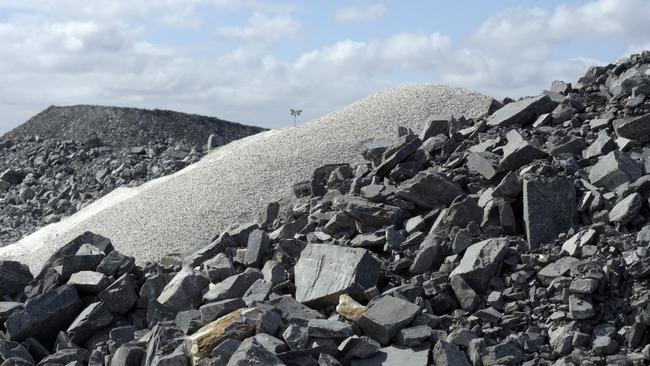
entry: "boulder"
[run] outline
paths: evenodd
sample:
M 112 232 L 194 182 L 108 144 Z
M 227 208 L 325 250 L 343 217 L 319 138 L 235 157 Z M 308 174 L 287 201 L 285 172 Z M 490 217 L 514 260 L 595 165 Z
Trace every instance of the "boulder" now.
M 1 260 L 0 263 L 0 298 L 20 292 L 22 292 L 25 286 L 33 280 L 33 276 L 29 269 L 29 267 L 16 261 Z
M 606 188 L 613 191 L 619 186 L 624 183 L 631 183 L 638 179 L 642 176 L 642 171 L 640 166 L 625 153 L 618 151 L 613 151 L 600 158 L 598 162 L 593 166 L 589 172 L 589 181 L 596 186 Z
M 14 313 L 9 317 L 5 323 L 7 335 L 10 340 L 21 341 L 29 337 L 33 337 L 46 343 L 52 341 L 59 331 L 67 328 L 77 315 L 82 305 L 82 301 L 79 297 L 75 288 L 69 285 L 65 285 L 44 293 L 32 299 L 26 303 L 24 309 Z
M 198 308 L 201 303 L 204 291 L 208 286 L 210 282 L 208 278 L 202 274 L 190 268 L 186 267 L 180 270 L 165 287 L 157 299 L 159 303 L 176 312 Z
M 357 322 L 364 334 L 382 344 L 388 344 L 393 337 L 403 328 L 409 325 L 411 322 L 420 311 L 420 307 L 414 304 L 404 300 L 390 296 L 385 296 L 370 306 L 363 316 Z
M 414 177 L 405 181 L 396 189 L 395 194 L 398 197 L 412 202 L 417 205 L 426 209 L 431 209 L 441 204 L 450 205 L 457 196 L 464 194 L 462 188 L 457 184 L 442 174 L 431 171 L 424 171 L 419 173 Z
M 547 94 L 534 97 L 521 99 L 521 100 L 507 104 L 493 113 L 487 120 L 487 125 L 492 126 L 507 127 L 513 125 L 520 125 L 524 126 L 533 123 L 538 116 L 542 114 L 551 112 L 558 105 Z
M 542 244 L 556 239 L 559 234 L 567 231 L 577 223 L 577 207 L 575 187 L 571 181 L 560 178 L 543 180 L 524 180 L 523 199 L 525 228 L 529 247 L 533 249 L 537 248 Z
M 337 304 L 339 296 L 344 293 L 359 294 L 377 284 L 381 262 L 365 249 L 344 247 L 328 244 L 309 244 L 302 252 L 299 260 L 294 267 L 296 283 L 296 300 L 303 303 L 320 303 Z
M 450 277 L 459 276 L 476 292 L 480 294 L 485 294 L 490 280 L 496 273 L 504 258 L 508 248 L 508 240 L 505 238 L 494 238 L 479 242 L 468 247 L 461 261 L 455 269 L 451 272 Z
M 411 348 L 395 346 L 383 347 L 371 357 L 363 359 L 353 359 L 349 365 L 354 366 L 424 366 L 428 365 L 429 351 L 428 347 L 423 347 Z
M 82 344 L 102 328 L 112 323 L 113 317 L 109 311 L 105 307 L 102 302 L 95 302 L 86 307 L 76 318 L 68 328 L 67 332 L 71 340 L 77 344 Z

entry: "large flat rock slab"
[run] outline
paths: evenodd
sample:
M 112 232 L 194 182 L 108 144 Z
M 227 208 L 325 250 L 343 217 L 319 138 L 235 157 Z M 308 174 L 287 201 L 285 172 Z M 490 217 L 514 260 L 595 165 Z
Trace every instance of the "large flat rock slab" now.
M 543 180 L 524 180 L 523 191 L 524 219 L 527 239 L 531 249 L 537 248 L 544 243 L 554 240 L 559 234 L 567 231 L 577 223 L 577 214 L 576 191 L 572 181 L 560 178 Z

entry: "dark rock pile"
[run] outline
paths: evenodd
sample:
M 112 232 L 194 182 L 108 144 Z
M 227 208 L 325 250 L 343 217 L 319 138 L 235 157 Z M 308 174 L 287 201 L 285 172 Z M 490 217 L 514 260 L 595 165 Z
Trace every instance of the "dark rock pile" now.
M 204 144 L 210 134 L 216 134 L 228 142 L 248 136 L 265 130 L 266 129 L 222 120 L 217 118 L 165 110 L 151 110 L 134 108 L 88 105 L 78 105 L 74 106 L 52 106 L 39 113 L 23 124 L 4 135 L 4 139 L 22 139 L 37 135 L 45 139 L 72 139 L 82 142 L 97 138 L 107 145 L 118 147 L 129 147 L 145 145 L 152 141 L 163 141 L 169 139 L 191 146 L 199 146 Z
M 98 139 L 93 139 L 82 144 L 72 140 L 43 139 L 38 136 L 19 140 L 0 140 L 0 246 L 11 243 L 47 224 L 59 221 L 62 217 L 69 216 L 83 207 L 120 186 L 134 186 L 155 178 L 175 172 L 196 161 L 207 151 L 205 147 L 197 148 L 170 140 L 135 147 L 125 148 L 106 146 Z
M 650 86 L 650 52 L 615 64 L 591 69 L 574 86 L 558 81 L 541 96 L 513 101 L 480 120 L 436 116 L 419 135 L 401 127 L 395 140 L 368 141 L 363 165 L 334 164 L 317 168 L 310 179 L 293 185 L 294 197 L 270 203 L 256 222 L 237 225 L 215 237 L 211 244 L 185 255 L 171 255 L 141 266 L 114 249 L 109 239 L 88 232 L 61 248 L 35 277 L 20 262 L 0 262 L 0 320 L 4 321 L 5 340 L 0 340 L 0 361 L 5 365 L 289 365 L 405 365 L 644 365 L 650 360 L 650 254 L 649 156 L 650 104 L 644 100 Z

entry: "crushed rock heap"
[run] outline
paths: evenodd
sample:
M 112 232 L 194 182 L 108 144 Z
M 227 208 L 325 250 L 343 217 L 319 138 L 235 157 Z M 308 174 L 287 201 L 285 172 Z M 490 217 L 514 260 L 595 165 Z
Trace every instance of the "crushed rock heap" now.
M 0 246 L 12 243 L 41 227 L 71 215 L 83 207 L 121 186 L 135 186 L 147 181 L 173 173 L 199 160 L 208 150 L 266 129 L 224 121 L 214 118 L 170 111 L 81 105 L 69 107 L 49 107 L 22 125 L 4 135 L 0 141 Z
M 99 138 L 104 144 L 116 147 L 133 147 L 170 139 L 191 146 L 202 146 L 210 134 L 216 134 L 228 142 L 242 138 L 265 130 L 266 129 L 222 120 L 218 118 L 166 110 L 90 105 L 75 105 L 73 106 L 50 106 L 27 121 L 4 135 L 4 139 L 21 139 L 37 136 L 46 139 L 58 139 L 63 140 L 72 139 L 82 142 Z
M 94 139 L 83 144 L 70 140 L 43 139 L 38 136 L 14 141 L 8 140 L 0 142 L 0 166 L 6 169 L 0 169 L 0 245 L 12 243 L 40 227 L 57 221 L 72 214 L 118 187 L 125 186 L 135 186 L 147 181 L 175 172 L 199 160 L 207 150 L 193 147 L 171 140 L 128 148 L 117 148 L 103 145 L 99 139 Z
M 645 365 L 650 359 L 650 256 L 647 251 L 650 240 L 650 171 L 650 104 L 644 99 L 650 88 L 650 53 L 642 53 L 608 66 L 592 68 L 574 85 L 556 81 L 543 95 L 510 102 L 484 118 L 435 117 L 418 133 L 401 127 L 393 140 L 369 140 L 363 155 L 368 162 L 353 166 L 345 163 L 317 167 L 310 179 L 295 183 L 291 202 L 270 202 L 255 221 L 231 226 L 204 247 L 182 256 L 167 256 L 155 263 L 136 265 L 135 258 L 119 253 L 108 238 L 87 231 L 57 251 L 34 277 L 26 265 L 13 261 L 0 261 L 0 320 L 4 322 L 0 351 L 2 365 L 282 365 L 410 365 Z

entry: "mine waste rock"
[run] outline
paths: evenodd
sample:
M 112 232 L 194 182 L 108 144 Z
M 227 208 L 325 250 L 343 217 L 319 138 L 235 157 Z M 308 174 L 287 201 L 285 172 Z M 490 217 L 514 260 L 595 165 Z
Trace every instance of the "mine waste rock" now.
M 27 122 L 4 135 L 0 141 L 0 246 L 12 243 L 41 227 L 70 215 L 120 186 L 135 186 L 150 180 L 173 173 L 199 160 L 207 151 L 237 139 L 259 132 L 264 129 L 224 121 L 214 118 L 157 110 L 153 111 L 125 108 L 86 106 L 70 107 L 50 107 Z
M 269 203 L 256 222 L 235 223 L 205 246 L 180 254 L 169 254 L 156 263 L 142 263 L 116 250 L 109 239 L 88 231 L 57 251 L 35 275 L 18 262 L 0 261 L 1 320 L 0 361 L 4 365 L 315 365 L 330 366 L 523 365 L 647 365 L 650 361 L 650 201 L 650 146 L 645 138 L 632 139 L 628 131 L 643 131 L 643 124 L 634 120 L 650 113 L 650 102 L 645 101 L 650 52 L 608 66 L 592 68 L 574 85 L 557 81 L 542 95 L 509 103 L 478 119 L 437 116 L 421 132 L 399 127 L 393 140 L 366 144 L 366 163 L 354 166 L 343 163 L 317 167 L 310 179 L 288 188 L 295 194 Z M 21 174 L 7 171 L 8 182 Z
M 50 106 L 20 126 L 6 133 L 2 138 L 8 140 L 16 140 L 38 135 L 44 139 L 76 140 L 82 142 L 97 139 L 106 145 L 116 147 L 133 147 L 147 144 L 151 141 L 163 141 L 169 139 L 191 146 L 205 146 L 209 144 L 211 148 L 266 130 L 265 129 L 222 120 L 217 118 L 165 110 L 158 110 L 90 105 L 78 105 L 74 106 Z

